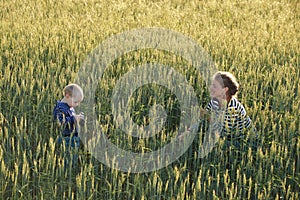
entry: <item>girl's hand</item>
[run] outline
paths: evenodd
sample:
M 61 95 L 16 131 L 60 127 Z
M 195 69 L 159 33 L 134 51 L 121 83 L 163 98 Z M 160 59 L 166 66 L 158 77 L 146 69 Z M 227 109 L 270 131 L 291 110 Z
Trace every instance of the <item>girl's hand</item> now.
M 201 107 L 200 114 L 200 118 L 204 119 L 205 120 L 210 121 L 210 116 L 209 112 L 202 108 Z
M 188 130 L 179 134 L 178 138 L 180 141 L 188 134 L 190 134 L 190 128 L 188 128 Z

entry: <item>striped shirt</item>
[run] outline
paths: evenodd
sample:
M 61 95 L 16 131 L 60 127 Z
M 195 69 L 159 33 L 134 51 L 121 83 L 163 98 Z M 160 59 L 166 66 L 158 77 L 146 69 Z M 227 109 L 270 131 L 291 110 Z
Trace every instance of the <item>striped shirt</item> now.
M 213 119 L 215 123 L 217 120 L 217 123 L 220 127 L 220 135 L 227 135 L 235 133 L 241 134 L 244 129 L 246 129 L 250 128 L 251 124 L 251 120 L 249 116 L 248 117 L 244 107 L 236 98 L 232 97 L 230 101 L 228 103 L 225 109 L 221 109 L 218 100 L 212 99 L 208 104 L 206 108 L 207 111 L 211 113 L 214 116 Z

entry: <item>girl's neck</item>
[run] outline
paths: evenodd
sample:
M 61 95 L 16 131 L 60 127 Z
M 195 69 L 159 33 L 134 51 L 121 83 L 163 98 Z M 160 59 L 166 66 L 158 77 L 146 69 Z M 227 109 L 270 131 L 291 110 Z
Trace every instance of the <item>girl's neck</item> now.
M 226 96 L 227 105 L 229 103 L 232 97 L 233 96 Z
M 227 106 L 227 105 L 231 99 L 232 97 L 226 95 L 226 97 L 224 98 L 217 98 L 219 102 L 221 108 Z

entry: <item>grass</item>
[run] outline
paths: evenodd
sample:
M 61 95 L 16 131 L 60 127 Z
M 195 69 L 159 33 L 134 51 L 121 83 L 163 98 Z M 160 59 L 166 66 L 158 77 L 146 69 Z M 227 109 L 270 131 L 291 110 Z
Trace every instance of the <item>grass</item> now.
M 178 1 L 103 1 L 44 1 L 38 2 L 27 0 L 25 1 L 0 1 L 0 8 L 0 56 L 0 84 L 1 88 L 0 119 L 0 193 L 1 199 L 60 199 L 74 197 L 81 199 L 250 199 L 299 199 L 300 176 L 299 107 L 299 78 L 300 4 L 296 1 L 281 0 L 249 1 Z M 175 162 L 165 168 L 147 173 L 126 173 L 111 169 L 98 161 L 83 155 L 80 171 L 72 176 L 64 176 L 63 156 L 56 152 L 55 141 L 58 135 L 52 127 L 52 110 L 56 100 L 62 98 L 62 88 L 67 84 L 74 81 L 83 62 L 91 51 L 103 41 L 114 34 L 133 29 L 145 27 L 161 27 L 177 31 L 195 40 L 209 53 L 220 70 L 227 70 L 234 73 L 242 86 L 239 97 L 244 104 L 256 127 L 261 138 L 258 149 L 251 149 L 248 143 L 240 150 L 230 149 L 226 153 L 223 148 L 227 141 L 221 140 L 209 155 L 202 159 L 197 158 L 197 152 L 201 140 L 200 135 L 182 156 Z M 198 76 L 189 68 L 185 69 L 186 62 L 178 58 L 173 62 L 172 56 L 166 52 L 149 51 L 133 52 L 116 61 L 112 65 L 105 78 L 99 83 L 98 110 L 103 128 L 114 142 L 121 147 L 141 151 L 145 148 L 152 149 L 159 148 L 172 139 L 172 129 L 166 128 L 166 132 L 158 136 L 144 140 L 129 137 L 125 134 L 118 137 L 111 117 L 109 99 L 116 80 L 129 69 L 127 63 L 131 66 L 150 61 L 165 62 L 186 76 L 201 100 L 200 104 L 204 107 L 207 100 L 207 92 Z M 132 101 L 134 117 L 138 123 L 147 123 L 148 106 L 158 102 L 169 108 L 168 123 L 172 128 L 178 118 L 178 105 L 168 90 L 149 85 L 136 92 Z

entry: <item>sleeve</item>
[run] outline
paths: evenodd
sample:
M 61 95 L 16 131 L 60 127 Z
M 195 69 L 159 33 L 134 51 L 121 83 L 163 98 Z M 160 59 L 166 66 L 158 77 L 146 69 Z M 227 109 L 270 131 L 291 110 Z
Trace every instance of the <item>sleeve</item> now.
M 208 105 L 206 107 L 206 111 L 209 111 L 209 113 L 212 109 L 212 101 L 209 101 Z
M 242 129 L 249 128 L 251 125 L 251 120 L 249 116 L 248 117 L 245 109 L 243 105 L 239 105 L 238 108 L 239 117 L 238 122 L 238 126 L 239 130 L 244 130 Z
M 59 122 L 59 124 L 63 125 L 64 124 L 70 124 L 68 125 L 74 124 L 76 120 L 74 116 L 73 115 L 69 116 L 65 114 L 68 112 L 65 112 L 62 110 L 58 108 L 57 107 L 54 111 L 54 121 Z

